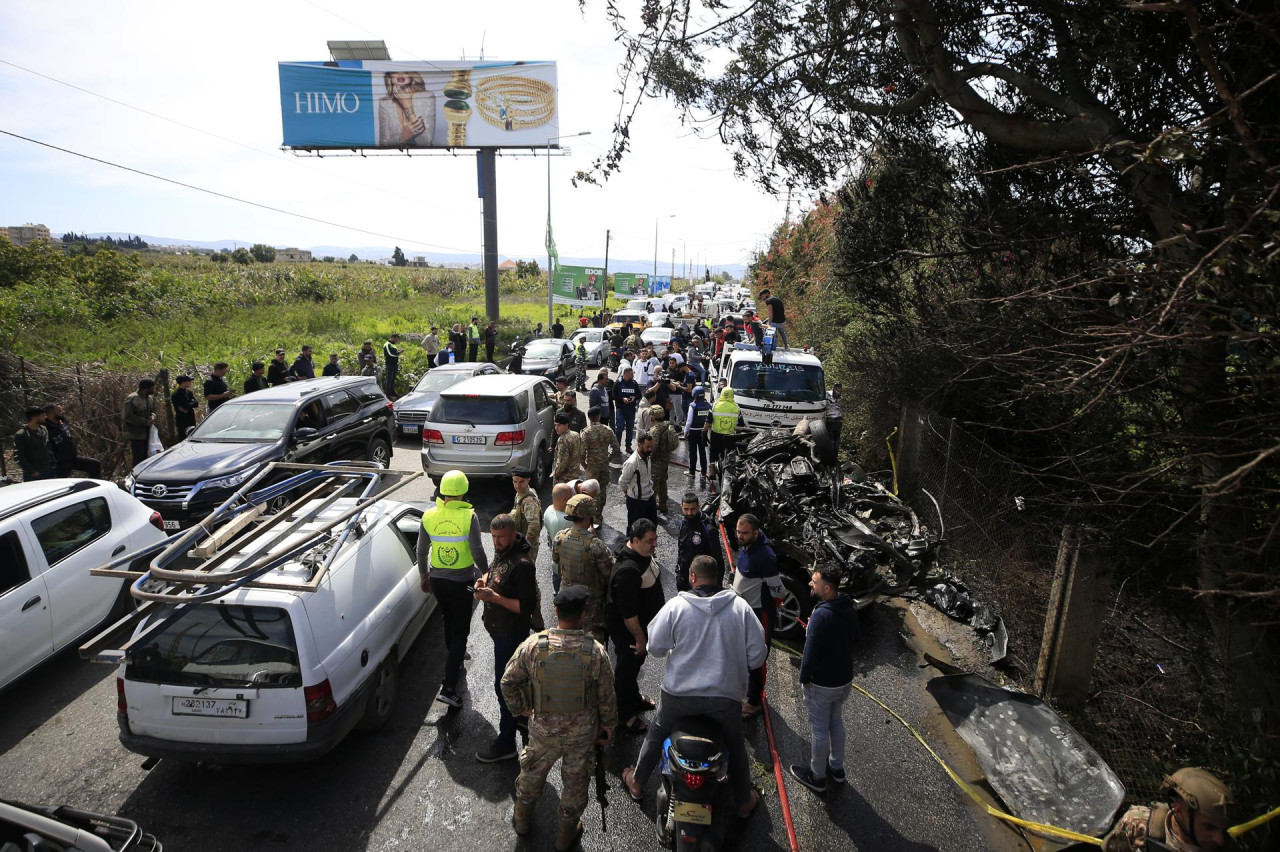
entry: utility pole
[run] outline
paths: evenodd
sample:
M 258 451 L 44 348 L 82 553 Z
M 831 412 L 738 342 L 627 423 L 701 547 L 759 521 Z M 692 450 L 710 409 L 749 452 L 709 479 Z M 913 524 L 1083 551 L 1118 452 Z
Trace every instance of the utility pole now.
M 604 258 L 604 270 L 601 295 L 602 297 L 602 305 L 601 310 L 604 311 L 607 307 L 607 303 L 610 289 L 608 271 L 609 249 L 611 238 L 611 229 L 606 229 L 606 246 Z

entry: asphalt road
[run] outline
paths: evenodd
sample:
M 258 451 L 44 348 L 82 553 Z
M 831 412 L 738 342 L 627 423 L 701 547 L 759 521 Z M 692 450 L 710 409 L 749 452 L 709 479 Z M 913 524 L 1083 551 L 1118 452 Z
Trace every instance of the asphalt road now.
M 447 715 L 434 700 L 444 666 L 441 621 L 434 617 L 402 665 L 400 698 L 389 725 L 375 734 L 355 733 L 320 762 L 290 766 L 204 766 L 162 761 L 149 771 L 116 740 L 114 670 L 63 654 L 0 693 L 0 797 L 36 803 L 67 804 L 135 819 L 173 850 L 340 849 L 553 849 L 559 782 L 556 769 L 537 810 L 533 835 L 523 841 L 509 827 L 516 764 L 483 765 L 472 756 L 496 734 L 497 706 L 492 687 L 492 646 L 476 614 L 472 629 L 464 709 Z M 799 848 L 921 852 L 1026 849 L 1022 840 L 977 809 L 897 722 L 856 692 L 844 709 L 849 734 L 848 785 L 818 797 L 786 775 L 785 765 L 808 759 L 808 725 L 797 681 L 798 660 L 775 650 L 770 658 L 767 687 Z M 904 638 L 901 609 L 877 604 L 864 613 L 857 681 L 912 722 L 967 781 L 981 775 L 922 687 L 930 674 Z M 584 850 L 656 850 L 652 779 L 643 807 L 626 798 L 617 775 L 637 755 L 640 739 L 624 737 L 609 749 L 611 786 L 605 834 L 594 797 L 585 817 Z M 762 720 L 747 725 L 755 781 L 764 794 L 763 806 L 747 821 L 732 826 L 729 849 L 782 850 L 790 848 Z M 511 488 L 506 483 L 472 489 L 482 523 L 510 506 Z M 667 595 L 674 594 L 675 517 L 657 551 Z M 642 671 L 642 689 L 651 696 L 660 693 L 661 661 L 649 660 Z M 606 509 L 606 540 L 615 541 L 626 517 L 618 499 Z M 394 467 L 420 470 L 416 445 L 406 441 L 395 449 Z M 545 613 L 551 618 L 549 548 L 543 546 L 539 562 Z M 431 486 L 425 479 L 407 486 L 406 499 L 429 499 Z M 671 492 L 681 494 L 687 482 L 684 468 L 671 467 Z

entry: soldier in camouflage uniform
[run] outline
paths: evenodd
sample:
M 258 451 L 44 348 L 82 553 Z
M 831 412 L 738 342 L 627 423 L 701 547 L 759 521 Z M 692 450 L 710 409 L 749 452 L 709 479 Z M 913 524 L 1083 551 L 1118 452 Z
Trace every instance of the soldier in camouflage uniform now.
M 665 409 L 659 405 L 653 405 L 649 411 L 654 422 L 649 433 L 653 440 L 651 479 L 658 512 L 668 514 L 668 502 L 667 483 L 669 464 L 672 452 L 679 446 L 680 431 L 668 422 Z
M 555 429 L 557 436 L 552 472 L 553 483 L 561 483 L 580 478 L 583 458 L 583 446 L 581 436 L 570 428 L 571 420 L 570 415 L 562 411 L 555 415 Z
M 584 449 L 584 466 L 587 478 L 596 480 L 600 483 L 599 493 L 596 497 L 596 524 L 602 523 L 602 517 L 607 498 L 608 484 L 610 480 L 610 461 L 614 453 L 619 452 L 620 446 L 617 436 L 611 428 L 601 422 L 604 410 L 597 406 L 589 409 L 588 416 L 591 424 L 582 434 Z
M 595 768 L 596 746 L 607 744 L 618 721 L 612 671 L 605 648 L 583 632 L 583 616 L 592 593 L 582 585 L 567 585 L 555 598 L 558 627 L 529 636 L 517 649 L 501 677 L 502 694 L 512 714 L 529 716 L 530 739 L 519 758 L 521 770 L 515 785 L 515 802 L 512 824 L 517 834 L 528 835 L 536 803 L 545 785 L 547 775 L 557 760 L 561 760 L 562 791 L 555 850 L 565 852 L 573 848 L 582 834 L 581 816 L 588 802 L 589 784 Z
M 515 500 L 510 513 L 516 521 L 517 531 L 524 535 L 530 546 L 529 559 L 536 565 L 541 541 L 542 519 L 542 509 L 538 496 L 530 486 L 533 472 L 526 470 L 517 470 L 512 472 L 512 480 L 515 493 Z
M 1129 852 L 1136 850 L 1173 849 L 1179 852 L 1212 852 L 1227 846 L 1231 810 L 1236 804 L 1231 790 L 1213 774 L 1199 768 L 1183 768 L 1166 777 L 1160 792 L 1167 801 L 1151 806 L 1130 807 L 1103 840 L 1103 852 Z
M 582 585 L 589 589 L 590 597 L 585 610 L 585 627 L 602 646 L 606 643 L 604 604 L 608 581 L 612 572 L 614 558 L 608 547 L 591 528 L 596 509 L 594 498 L 580 493 L 567 502 L 565 518 L 573 522 L 572 527 L 559 533 L 553 545 L 552 560 L 558 567 L 562 585 Z

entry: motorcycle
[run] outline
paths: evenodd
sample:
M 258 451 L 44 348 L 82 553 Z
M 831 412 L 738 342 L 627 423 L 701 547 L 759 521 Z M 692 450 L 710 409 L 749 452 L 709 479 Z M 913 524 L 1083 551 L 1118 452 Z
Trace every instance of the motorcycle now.
M 712 852 L 722 847 L 724 836 L 724 814 L 730 805 L 727 787 L 728 764 L 723 735 L 718 725 L 707 717 L 695 716 L 678 719 L 663 745 L 660 764 L 661 784 L 656 795 L 656 827 L 659 841 L 682 852 Z

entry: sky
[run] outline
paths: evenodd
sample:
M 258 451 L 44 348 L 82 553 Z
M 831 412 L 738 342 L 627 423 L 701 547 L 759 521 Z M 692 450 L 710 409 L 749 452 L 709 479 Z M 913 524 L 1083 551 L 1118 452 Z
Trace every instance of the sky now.
M 482 43 L 485 60 L 553 60 L 558 63 L 559 121 L 546 135 L 590 132 L 590 136 L 562 141 L 572 155 L 551 158 L 551 202 L 556 243 L 562 257 L 602 257 L 607 230 L 612 231 L 611 258 L 652 259 L 657 219 L 660 274 L 667 274 L 674 248 L 678 275 L 686 260 L 714 266 L 746 263 L 784 216 L 785 199 L 773 198 L 733 172 L 729 149 L 682 126 L 670 101 L 650 99 L 642 105 L 621 170 L 601 187 L 570 184 L 570 176 L 606 151 L 619 106 L 617 69 L 622 53 L 604 16 L 603 0 L 589 0 L 582 12 L 575 0 L 438 2 L 422 3 L 334 0 L 197 3 L 63 0 L 56 3 L 0 3 L 0 130 L 214 191 L 335 223 L 328 225 L 229 201 L 0 134 L 0 226 L 43 222 L 55 232 L 127 232 L 202 241 L 230 239 L 297 247 L 399 245 L 407 252 L 480 252 L 482 227 L 474 151 L 451 156 L 301 157 L 282 151 L 278 61 L 328 60 L 327 40 L 382 38 L 395 61 L 479 59 Z M 497 160 L 499 254 L 545 261 L 548 176 L 544 157 L 512 156 Z

